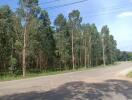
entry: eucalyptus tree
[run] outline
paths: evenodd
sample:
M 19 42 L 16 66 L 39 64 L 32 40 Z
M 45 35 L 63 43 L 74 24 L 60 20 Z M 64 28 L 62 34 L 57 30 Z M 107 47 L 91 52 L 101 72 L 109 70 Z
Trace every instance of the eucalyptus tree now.
M 12 48 L 11 52 L 12 52 L 11 57 L 11 61 L 10 62 L 11 66 L 10 67 L 10 71 L 11 69 L 14 74 L 17 74 L 21 73 L 17 71 L 20 70 L 21 70 L 22 61 L 21 60 L 22 54 L 21 50 L 22 52 L 22 36 L 23 38 L 22 31 L 22 27 L 21 22 L 19 17 L 18 17 L 16 12 L 14 12 L 12 18 L 13 16 L 12 20 L 13 18 L 13 23 L 12 24 L 13 28 L 13 32 L 12 36 L 13 34 Z
M 46 67 L 47 65 L 51 66 L 54 66 L 55 57 L 56 43 L 54 37 L 54 31 L 52 26 L 51 28 L 51 23 L 49 17 L 48 12 L 44 10 L 41 10 L 39 18 L 40 22 L 40 24 L 38 34 L 38 41 L 40 44 L 40 48 L 43 58 L 43 63 Z
M 74 10 L 70 13 L 69 14 L 69 21 L 68 19 L 69 23 L 69 27 L 71 31 L 71 36 L 72 50 L 72 65 L 74 70 L 75 68 L 75 63 L 77 62 L 75 62 L 77 58 L 74 56 L 76 55 L 75 52 L 75 48 L 74 47 L 77 41 L 76 42 L 77 38 L 77 34 L 74 33 L 78 32 L 78 30 L 82 21 L 82 18 L 80 16 L 80 12 L 78 10 Z
M 106 64 L 110 64 L 116 61 L 116 54 L 117 46 L 116 39 L 115 41 L 113 36 L 109 34 L 109 29 L 107 25 L 105 25 L 104 27 L 103 25 L 101 32 L 102 40 L 103 54 L 103 58 L 104 66 Z
M 82 24 L 81 27 L 81 31 L 83 35 L 83 47 L 84 55 L 83 53 L 84 59 L 84 65 L 86 69 L 88 66 L 89 60 L 88 56 L 89 58 L 89 41 L 90 33 L 89 35 L 90 31 L 90 24 Z
M 101 55 L 102 51 L 101 48 L 102 50 L 101 45 L 101 40 L 100 35 L 98 31 L 96 26 L 94 25 L 96 24 L 92 24 L 91 27 L 91 61 L 92 59 L 91 64 L 92 66 L 96 66 L 100 63 L 101 59 L 99 58 L 102 58 L 102 53 Z
M 11 55 L 13 55 L 13 48 L 15 40 L 15 37 L 13 25 L 13 13 L 9 7 L 10 6 L 1 6 L 0 9 L 0 69 L 3 69 L 4 71 L 8 71 L 8 66 L 9 68 L 10 64 L 9 62 L 12 57 Z
M 78 67 L 85 67 L 95 66 L 99 65 L 103 63 L 104 65 L 113 63 L 118 60 L 121 60 L 121 56 L 123 60 L 130 59 L 129 54 L 121 51 L 117 49 L 117 44 L 114 36 L 110 35 L 109 29 L 107 25 L 103 26 L 100 33 L 99 33 L 95 24 L 81 24 L 82 20 L 80 16 L 80 12 L 78 10 L 74 10 L 68 15 L 68 19 L 62 14 L 58 15 L 54 22 L 54 27 L 50 25 L 52 25 L 47 11 L 43 10 L 39 7 L 38 0 L 19 0 L 19 6 L 15 13 L 12 12 L 8 6 L 4 6 L 0 7 L 0 71 L 4 70 L 7 71 L 16 69 L 23 70 L 23 75 L 25 78 L 26 70 L 30 71 L 35 70 L 39 71 L 48 69 L 54 70 L 55 68 L 58 70 L 55 66 L 59 66 L 59 69 L 67 69 L 71 68 L 74 69 Z
M 66 54 L 66 36 L 65 38 L 66 34 L 66 23 L 67 25 L 66 19 L 63 14 L 59 14 L 56 19 L 55 18 L 54 24 L 56 28 L 56 31 L 54 37 L 55 35 L 56 45 L 57 51 L 56 51 L 60 59 L 59 63 L 60 61 L 60 70 L 62 65 L 64 66 L 64 63 L 66 63 L 66 58 L 65 60 Z
M 98 40 L 98 32 L 96 27 L 95 24 L 90 24 L 92 25 L 88 24 L 85 24 L 84 28 L 85 30 L 84 34 L 85 46 L 85 53 L 86 51 L 85 56 L 85 67 L 91 67 L 93 64 L 94 63 L 97 61 L 94 62 L 95 58 L 94 56 L 96 55 L 96 49 L 99 49 L 95 46 L 98 46 L 96 45 Z
M 23 77 L 25 77 L 26 71 L 26 61 L 27 49 L 28 37 L 28 33 L 29 33 L 27 28 L 29 23 L 29 20 L 30 22 L 32 18 L 37 16 L 38 10 L 39 9 L 38 4 L 38 0 L 19 0 L 19 8 L 17 9 L 18 11 L 17 10 L 19 17 L 20 15 L 21 20 L 21 24 L 22 23 L 24 28 L 22 29 L 24 29 L 23 33 L 24 31 L 23 36 L 23 58 L 22 62 L 23 68 L 22 66 L 23 72 Z
M 109 29 L 108 29 L 107 25 L 106 25 L 102 27 L 101 32 L 102 45 L 103 57 L 102 55 L 103 59 L 103 61 L 104 67 L 106 64 L 106 53 L 105 55 L 106 51 L 106 47 L 108 42 L 107 41 L 109 33 Z
M 113 35 L 109 35 L 109 47 L 108 45 L 109 49 L 109 53 L 110 52 L 108 56 L 109 56 L 109 62 L 108 63 L 112 64 L 117 60 L 116 53 L 117 49 L 117 45 L 116 40 L 115 41 Z

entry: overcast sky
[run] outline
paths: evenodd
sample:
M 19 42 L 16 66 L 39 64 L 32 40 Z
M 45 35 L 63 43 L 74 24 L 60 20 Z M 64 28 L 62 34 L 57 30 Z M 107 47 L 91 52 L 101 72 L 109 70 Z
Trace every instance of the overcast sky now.
M 48 10 L 52 23 L 54 19 L 59 13 L 63 13 L 67 18 L 68 13 L 75 9 L 76 9 L 80 10 L 81 14 L 81 15 L 83 18 L 83 22 L 86 23 L 95 23 L 97 26 L 99 32 L 101 28 L 104 25 L 108 25 L 110 29 L 110 33 L 114 36 L 117 41 L 118 47 L 120 49 L 123 51 L 132 51 L 132 0 L 88 0 L 84 2 L 68 6 L 57 8 L 52 9 L 48 8 L 51 7 L 66 4 L 75 2 L 79 1 L 83 1 L 81 0 L 57 0 L 54 2 L 55 0 L 40 0 L 40 4 L 41 8 L 46 8 L 44 9 Z M 19 0 L 0 0 L 0 5 L 3 5 L 8 4 L 13 10 L 17 7 L 18 1 Z M 53 1 L 52 3 L 48 3 L 51 1 Z

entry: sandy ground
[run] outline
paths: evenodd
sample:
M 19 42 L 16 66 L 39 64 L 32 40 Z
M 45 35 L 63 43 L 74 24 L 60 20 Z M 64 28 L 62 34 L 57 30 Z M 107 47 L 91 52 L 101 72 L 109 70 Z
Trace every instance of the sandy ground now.
M 12 81 L 0 82 L 0 100 L 132 100 L 132 79 L 128 78 L 125 77 L 126 73 L 132 69 L 132 62 L 121 62 L 120 64 L 114 65 L 110 67 L 94 69 L 90 70 L 74 72 L 62 74 L 47 76 L 45 76 L 34 78 L 19 80 Z

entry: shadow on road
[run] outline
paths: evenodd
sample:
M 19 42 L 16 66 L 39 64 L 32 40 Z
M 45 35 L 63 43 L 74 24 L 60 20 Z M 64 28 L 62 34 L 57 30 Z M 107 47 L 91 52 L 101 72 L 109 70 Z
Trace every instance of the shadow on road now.
M 88 83 L 82 82 L 80 81 L 67 83 L 57 88 L 47 92 L 34 92 L 24 93 L 20 94 L 8 95 L 1 97 L 0 96 L 0 100 L 132 100 L 132 82 L 125 81 L 119 80 L 108 80 L 102 83 Z

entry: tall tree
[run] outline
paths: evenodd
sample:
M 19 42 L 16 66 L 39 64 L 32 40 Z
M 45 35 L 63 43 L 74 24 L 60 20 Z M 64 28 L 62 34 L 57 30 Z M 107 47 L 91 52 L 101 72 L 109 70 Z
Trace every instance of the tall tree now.
M 9 6 L 4 6 L 0 7 L 0 69 L 3 69 L 4 71 L 8 71 L 8 66 L 9 68 L 10 64 L 9 62 L 12 57 L 13 49 L 15 38 L 14 30 L 13 25 L 13 13 L 10 9 Z
M 38 9 L 38 0 L 20 0 L 19 3 L 18 14 L 20 15 L 21 19 L 21 23 L 22 23 L 24 27 L 24 31 L 22 32 L 24 32 L 23 37 L 23 59 L 22 63 L 23 67 L 22 66 L 23 70 L 23 77 L 25 77 L 26 73 L 26 57 L 27 53 L 26 55 L 27 52 L 26 47 L 27 49 L 28 36 L 28 32 L 27 27 L 31 18 L 34 17 L 38 16 L 37 15 Z
M 100 38 L 99 33 L 94 23 L 93 25 L 92 23 L 91 28 L 91 34 L 92 32 L 91 37 L 91 59 L 92 61 L 91 62 L 92 66 L 97 66 L 98 65 L 98 61 L 101 56 L 100 55 L 101 52 L 99 51 L 101 51 L 100 44 L 101 46 L 100 42 Z
M 103 58 L 104 66 L 106 64 L 110 64 L 114 62 L 116 59 L 116 53 L 117 47 L 115 46 L 117 46 L 116 42 L 113 37 L 113 36 L 109 34 L 109 29 L 107 25 L 106 25 L 102 27 L 101 33 L 102 41 L 103 54 Z
M 83 44 L 84 52 L 83 56 L 84 54 L 84 64 L 85 68 L 87 68 L 89 64 L 89 47 L 90 33 L 90 24 L 82 24 L 81 29 L 83 36 L 84 43 Z
M 55 55 L 56 43 L 54 39 L 54 31 L 50 24 L 51 24 L 49 17 L 48 12 L 44 10 L 42 10 L 40 14 L 40 15 L 39 19 L 41 24 L 40 25 L 38 35 L 38 40 L 40 44 L 42 54 L 44 58 L 43 59 L 45 58 L 45 65 L 47 64 L 51 66 L 54 66 Z
M 68 41 L 67 34 L 67 24 L 66 19 L 63 14 L 59 14 L 55 20 L 54 25 L 55 23 L 56 29 L 55 37 L 56 41 L 56 44 L 58 55 L 60 59 L 60 68 L 63 64 L 63 66 L 67 66 L 66 65 L 67 60 L 66 59 L 68 55 L 66 54 L 68 54 L 67 47 L 67 41 L 68 43 L 67 39 Z
M 106 57 L 105 53 L 107 52 L 105 52 L 106 50 L 107 43 L 106 45 L 109 33 L 109 29 L 108 29 L 107 25 L 106 25 L 102 27 L 101 32 L 102 45 L 103 53 L 103 57 L 102 55 L 103 59 L 103 63 L 105 67 L 106 63 Z
M 74 46 L 76 45 L 74 45 L 76 41 L 76 40 L 75 36 L 76 38 L 76 34 L 75 34 L 79 28 L 82 21 L 82 18 L 80 16 L 80 12 L 78 10 L 74 10 L 70 13 L 69 14 L 69 24 L 71 32 L 72 42 L 72 65 L 74 70 L 75 68 L 75 59 L 76 61 L 75 55 L 75 51 Z
M 93 67 L 97 66 L 101 64 L 112 64 L 118 60 L 131 60 L 131 53 L 127 52 L 123 52 L 117 49 L 117 44 L 115 39 L 110 33 L 108 26 L 106 25 L 102 27 L 101 32 L 98 32 L 97 28 L 95 24 L 81 24 L 82 20 L 80 16 L 80 12 L 77 10 L 73 10 L 69 15 L 67 19 L 63 14 L 59 14 L 56 18 L 54 22 L 54 27 L 50 25 L 52 25 L 47 11 L 40 9 L 38 4 L 38 0 L 19 0 L 19 8 L 14 13 L 8 6 L 4 6 L 0 7 L 0 72 L 4 71 L 8 73 L 15 74 L 21 74 L 25 77 L 26 73 L 26 69 L 29 72 L 38 72 L 50 70 L 58 70 L 73 69 L 81 67 Z

